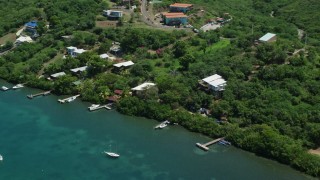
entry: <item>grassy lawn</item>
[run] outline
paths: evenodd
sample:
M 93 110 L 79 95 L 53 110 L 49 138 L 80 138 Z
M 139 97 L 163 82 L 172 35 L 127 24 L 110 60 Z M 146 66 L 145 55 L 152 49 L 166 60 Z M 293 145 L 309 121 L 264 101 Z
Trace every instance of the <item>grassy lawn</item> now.
M 13 42 L 16 40 L 16 36 L 15 33 L 10 33 L 0 38 L 0 44 L 4 44 L 8 41 Z
M 207 46 L 206 52 L 214 52 L 227 47 L 230 43 L 230 40 L 228 40 L 224 39 L 226 40 L 222 40 L 208 47 Z

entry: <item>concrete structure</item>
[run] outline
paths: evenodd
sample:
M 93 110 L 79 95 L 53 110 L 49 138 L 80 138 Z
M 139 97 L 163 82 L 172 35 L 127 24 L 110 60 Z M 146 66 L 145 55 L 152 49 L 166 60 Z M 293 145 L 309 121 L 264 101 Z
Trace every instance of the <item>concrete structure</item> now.
M 182 24 L 184 25 L 188 23 L 187 18 L 189 17 L 183 13 L 162 13 L 163 20 L 164 24 L 169 25 L 178 25 Z
M 133 65 L 135 64 L 131 61 L 125 61 L 127 62 L 123 62 L 115 64 L 112 66 L 119 68 L 124 67 L 128 67 Z
M 143 91 L 148 89 L 156 85 L 157 84 L 151 83 L 146 83 L 148 82 L 144 83 L 131 89 L 131 90 L 136 91 Z
M 216 74 L 215 73 L 214 75 L 207 77 L 201 80 L 208 85 L 208 87 L 214 91 L 221 91 L 225 90 L 226 82 L 220 75 Z
M 175 3 L 173 4 L 171 4 L 170 7 L 170 12 L 182 12 L 186 13 L 188 11 L 192 9 L 193 5 L 193 4 L 176 3 Z
M 259 39 L 260 42 L 275 42 L 277 38 L 276 39 L 276 34 L 270 33 L 268 33 L 266 34 Z
M 34 41 L 30 38 L 32 37 L 26 36 L 21 36 L 17 39 L 16 39 L 15 43 L 18 45 L 22 43 L 26 42 L 29 43 Z
M 122 11 L 108 10 L 103 10 L 103 15 L 109 18 L 110 19 L 118 19 L 122 17 L 123 16 L 123 12 Z
M 69 47 L 67 47 L 67 53 L 73 57 L 76 57 L 81 54 L 87 51 L 83 49 L 79 49 L 75 47 L 71 46 Z

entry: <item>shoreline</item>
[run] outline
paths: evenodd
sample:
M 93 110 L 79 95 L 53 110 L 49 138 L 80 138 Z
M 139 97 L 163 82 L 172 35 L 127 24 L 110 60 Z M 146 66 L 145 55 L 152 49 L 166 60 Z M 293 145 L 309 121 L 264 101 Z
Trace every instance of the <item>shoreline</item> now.
M 247 152 L 253 153 L 255 156 L 267 159 L 273 161 L 275 161 L 286 166 L 287 166 L 307 175 L 311 175 L 309 174 L 308 174 L 303 171 L 302 171 L 295 167 L 288 164 L 282 163 L 271 157 L 270 158 L 249 150 L 245 148 L 240 147 L 237 143 L 232 142 L 234 146 L 235 147 Z M 191 130 L 189 127 L 181 124 L 178 124 L 187 131 L 192 133 L 196 133 L 207 137 L 211 139 L 214 138 L 207 134 L 203 132 Z M 144 117 L 146 116 L 140 116 L 123 113 L 118 110 L 115 110 L 119 113 L 127 116 L 134 117 L 140 117 L 150 119 L 152 119 L 158 122 L 162 122 L 154 118 Z M 0 79 L 0 83 L 2 81 L 6 82 L 6 84 L 11 84 L 9 85 L 13 86 L 15 85 L 3 79 Z M 71 96 L 73 95 L 58 95 L 53 93 L 51 94 L 57 97 Z M 35 90 L 42 90 L 42 89 L 26 86 L 24 87 L 30 89 Z M 80 101 L 83 103 L 90 103 L 92 102 L 84 101 L 80 98 Z M 308 150 L 306 153 L 311 154 Z M 319 153 L 320 153 L 320 152 L 316 151 Z M 12 90 L 11 88 L 10 90 Z M 314 177 L 316 177 L 315 175 Z

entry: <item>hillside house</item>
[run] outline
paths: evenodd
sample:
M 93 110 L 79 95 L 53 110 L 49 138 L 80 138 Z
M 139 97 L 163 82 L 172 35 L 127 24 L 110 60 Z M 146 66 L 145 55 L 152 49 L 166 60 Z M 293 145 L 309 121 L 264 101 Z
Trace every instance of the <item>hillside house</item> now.
M 82 66 L 84 67 L 73 68 L 75 69 L 70 69 L 71 72 L 77 74 L 83 72 L 87 70 L 87 66 Z
M 157 84 L 151 83 L 146 82 L 142 84 L 131 89 L 133 91 L 143 91 L 148 89 L 156 85 Z
M 192 9 L 193 5 L 193 4 L 176 3 L 175 3 L 173 4 L 171 4 L 170 7 L 170 12 L 181 12 L 185 13 L 190 10 Z
M 127 67 L 134 65 L 135 64 L 131 61 L 125 61 L 127 62 L 123 62 L 115 64 L 113 66 L 118 68 Z
M 212 90 L 217 92 L 225 90 L 225 86 L 228 85 L 225 83 L 227 83 L 220 75 L 216 74 L 213 75 L 205 78 L 200 81 L 200 84 Z
M 19 45 L 25 42 L 30 43 L 34 41 L 30 38 L 32 37 L 26 36 L 20 36 L 20 37 L 16 39 L 15 44 L 18 45 Z
M 276 34 L 270 33 L 268 33 L 266 34 L 259 39 L 259 42 L 264 42 L 262 43 L 268 42 L 266 43 L 275 42 L 277 39 Z
M 55 79 L 59 77 L 64 76 L 67 74 L 63 72 L 58 72 L 60 73 L 56 73 L 49 76 L 54 79 Z
M 189 17 L 183 13 L 179 12 L 177 13 L 162 13 L 163 20 L 164 24 L 171 26 L 179 25 L 183 24 L 184 25 L 188 23 L 187 18 Z
M 37 23 L 37 21 L 31 21 L 25 24 L 25 30 L 29 32 L 36 33 Z
M 109 55 L 105 53 L 106 54 L 102 54 L 98 56 L 102 59 L 109 59 L 110 56 Z
M 83 49 L 79 49 L 75 47 L 71 46 L 69 47 L 67 47 L 67 52 L 70 56 L 75 57 L 76 57 L 81 54 L 87 51 Z
M 113 20 L 117 20 L 123 16 L 123 12 L 122 11 L 110 10 L 103 10 L 103 15 L 107 17 L 109 18 L 107 19 Z

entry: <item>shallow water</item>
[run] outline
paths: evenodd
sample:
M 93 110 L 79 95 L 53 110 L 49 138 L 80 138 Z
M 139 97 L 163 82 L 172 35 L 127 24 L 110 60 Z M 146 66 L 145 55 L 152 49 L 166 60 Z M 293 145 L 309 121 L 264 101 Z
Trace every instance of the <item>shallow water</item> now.
M 56 100 L 60 97 L 54 96 L 38 97 L 31 100 L 27 99 L 26 95 L 40 90 L 24 88 L 0 93 L 0 153 L 5 158 L 0 164 L 0 179 L 30 179 L 34 180 L 51 179 L 98 179 L 185 179 L 278 179 L 312 179 L 312 178 L 296 171 L 289 167 L 254 155 L 236 148 L 217 145 L 212 145 L 209 152 L 204 152 L 194 146 L 196 142 L 206 142 L 211 139 L 199 134 L 189 132 L 178 126 L 171 126 L 162 130 L 154 130 L 153 128 L 158 122 L 149 119 L 125 116 L 113 111 L 101 110 L 94 112 L 88 112 L 87 107 L 91 104 L 82 102 L 78 99 L 70 104 L 59 104 Z M 109 150 L 111 144 L 111 149 L 122 156 L 117 159 L 111 159 L 101 153 L 105 150 Z M 0 86 L 9 84 L 0 80 Z

